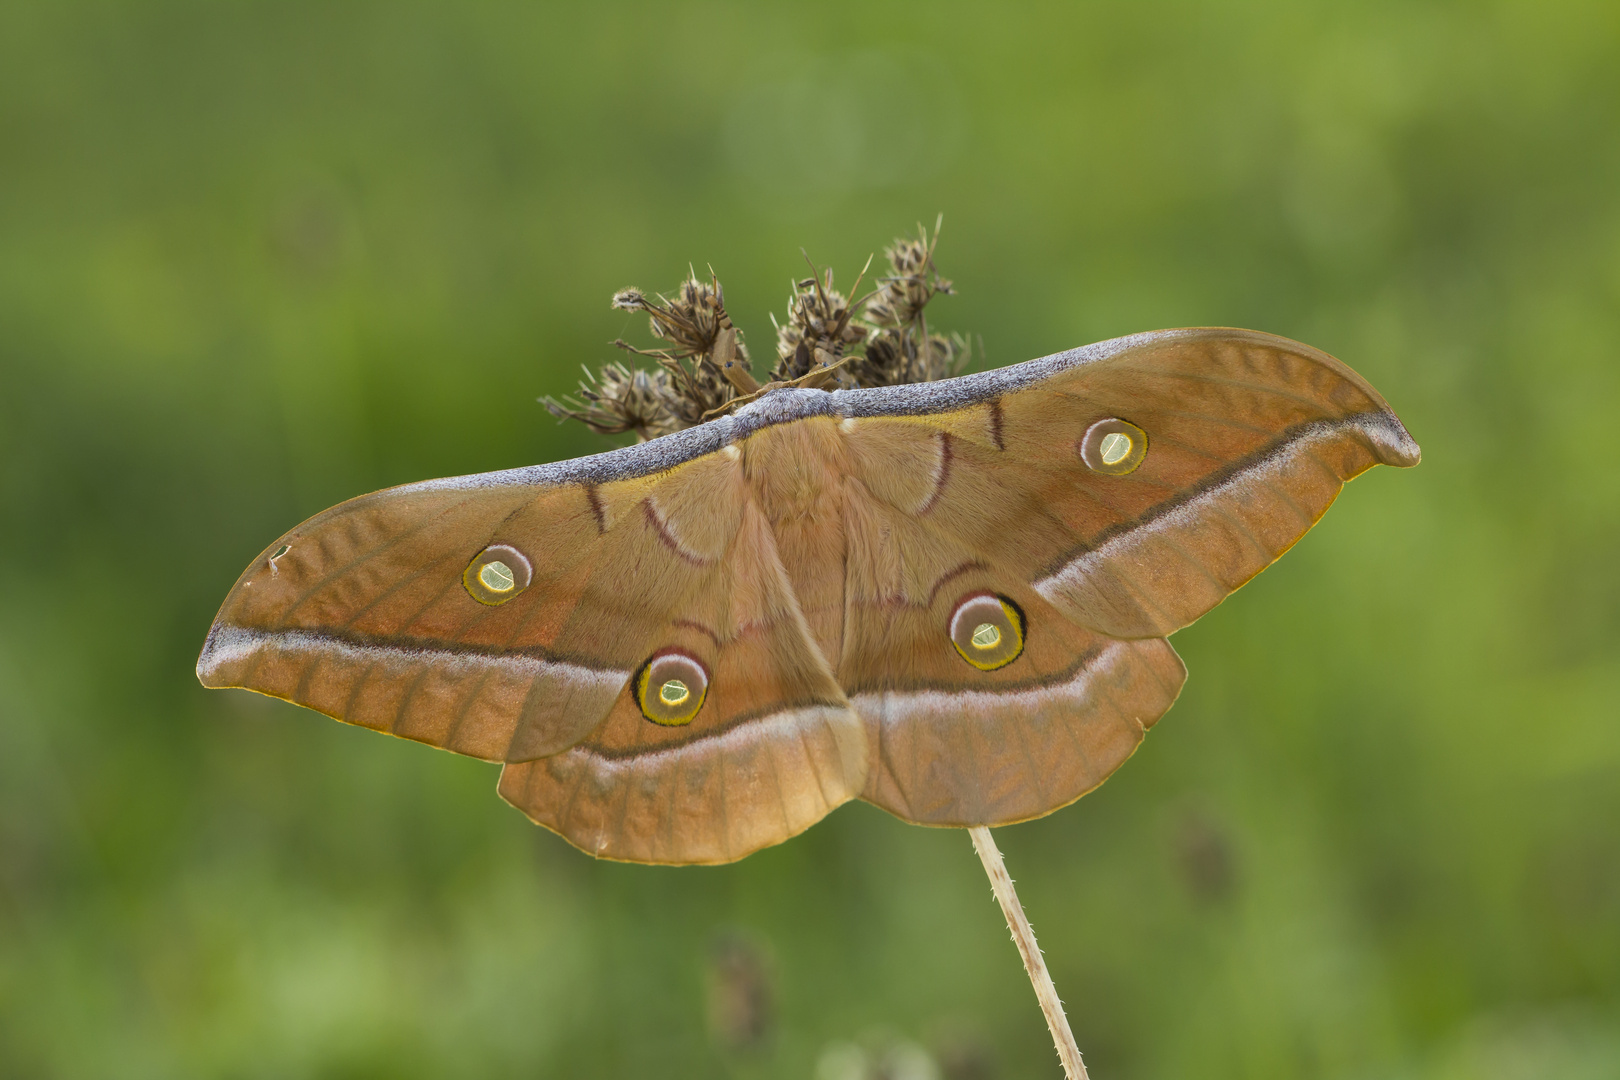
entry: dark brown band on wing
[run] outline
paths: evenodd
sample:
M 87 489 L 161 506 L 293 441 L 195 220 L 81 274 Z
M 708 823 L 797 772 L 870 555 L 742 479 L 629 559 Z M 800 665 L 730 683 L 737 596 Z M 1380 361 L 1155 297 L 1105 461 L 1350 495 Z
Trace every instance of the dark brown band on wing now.
M 607 529 L 605 511 L 597 484 L 584 484 L 582 487 L 596 523 L 599 535 L 605 533 Z

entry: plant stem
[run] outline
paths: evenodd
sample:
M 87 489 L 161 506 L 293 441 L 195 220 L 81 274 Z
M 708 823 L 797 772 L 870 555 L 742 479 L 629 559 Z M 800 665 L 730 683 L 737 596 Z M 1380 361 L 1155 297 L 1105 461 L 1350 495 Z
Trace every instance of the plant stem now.
M 1088 1076 L 1068 1021 L 1031 928 L 999 851 L 987 826 L 974 826 L 968 830 L 1019 951 L 1052 1035 L 1057 1052 L 1068 1080 L 1088 1080 Z

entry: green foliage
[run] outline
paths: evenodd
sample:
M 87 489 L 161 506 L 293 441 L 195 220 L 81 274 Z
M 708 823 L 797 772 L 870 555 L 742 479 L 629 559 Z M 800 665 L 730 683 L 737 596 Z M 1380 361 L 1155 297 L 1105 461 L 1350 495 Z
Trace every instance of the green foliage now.
M 605 303 L 623 285 L 665 290 L 712 264 L 745 335 L 764 350 L 801 247 L 849 281 L 871 251 L 942 210 L 953 296 L 940 318 L 983 336 L 982 367 L 1161 325 L 1231 324 L 1282 333 L 1338 354 L 1384 391 L 1425 449 L 1421 468 L 1360 479 L 1299 549 L 1176 641 L 1192 672 L 1185 696 L 1118 777 L 1071 809 L 999 836 L 1098 1080 L 1303 1077 L 1480 1080 L 1620 1075 L 1620 213 L 1620 5 L 1582 1 L 853 5 L 110 3 L 0 4 L 0 1075 L 23 1077 L 811 1076 L 823 1051 L 892 1033 L 1004 1077 L 1057 1075 L 1040 1016 L 965 834 L 913 828 L 852 805 L 799 839 L 724 869 L 650 869 L 593 862 L 500 804 L 491 767 L 355 730 L 265 698 L 201 690 L 190 669 L 211 615 L 240 569 L 270 538 L 328 504 L 388 484 L 575 456 L 611 443 L 541 409 L 644 320 Z M 754 1049 L 723 1049 L 705 1017 L 715 942 L 735 933 L 762 944 L 776 1029 Z

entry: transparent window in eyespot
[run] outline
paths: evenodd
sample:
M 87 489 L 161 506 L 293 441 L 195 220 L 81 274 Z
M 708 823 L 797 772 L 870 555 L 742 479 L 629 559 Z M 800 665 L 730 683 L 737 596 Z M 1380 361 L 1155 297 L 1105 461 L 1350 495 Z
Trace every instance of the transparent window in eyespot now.
M 1118 432 L 1106 434 L 1101 441 L 1099 448 L 1100 458 L 1105 465 L 1114 465 L 1124 460 L 1132 452 L 1132 442 L 1129 436 Z
M 494 560 L 481 567 L 478 574 L 479 581 L 492 592 L 500 593 L 509 591 L 515 587 L 516 579 L 512 570 L 502 561 Z

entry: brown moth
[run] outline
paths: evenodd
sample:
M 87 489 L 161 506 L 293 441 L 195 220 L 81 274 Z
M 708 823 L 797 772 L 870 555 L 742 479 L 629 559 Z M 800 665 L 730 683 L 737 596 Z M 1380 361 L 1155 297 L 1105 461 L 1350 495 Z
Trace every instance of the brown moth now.
M 990 827 L 1045 815 L 1091 791 L 1128 757 L 1177 696 L 1186 671 L 1166 638 L 1219 603 L 1297 541 L 1323 514 L 1346 482 L 1375 464 L 1416 465 L 1420 449 L 1380 395 L 1345 364 L 1313 348 L 1255 331 L 1191 328 L 1136 335 L 989 372 L 936 382 L 857 390 L 773 389 L 734 413 L 625 449 L 554 464 L 408 485 L 354 499 L 314 517 L 276 541 L 241 575 L 208 634 L 196 670 L 205 686 L 255 689 L 352 723 L 502 764 L 500 795 L 593 856 L 648 863 L 724 863 L 795 835 L 847 800 L 861 797 L 912 823 Z

